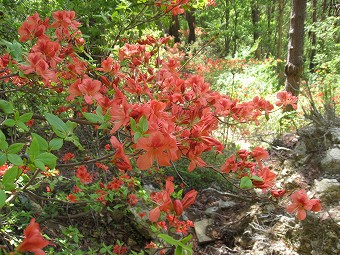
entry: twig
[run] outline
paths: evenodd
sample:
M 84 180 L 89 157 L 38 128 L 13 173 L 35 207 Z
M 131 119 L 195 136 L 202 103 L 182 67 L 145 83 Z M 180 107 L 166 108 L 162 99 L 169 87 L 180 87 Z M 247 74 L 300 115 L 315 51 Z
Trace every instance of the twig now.
M 181 176 L 176 167 L 174 163 L 173 162 L 172 160 L 171 163 L 173 167 L 173 168 L 177 174 L 178 176 L 181 180 L 184 185 L 188 187 L 189 185 L 185 182 L 183 177 Z
M 80 165 L 93 163 L 99 161 L 100 161 L 107 158 L 111 157 L 115 155 L 115 152 L 111 153 L 102 157 L 89 160 L 85 161 L 78 162 L 65 164 L 58 164 L 55 166 L 60 168 L 63 167 L 69 167 L 76 166 Z
M 218 35 L 213 36 L 206 44 L 205 44 L 190 58 L 178 69 L 178 72 L 181 72 L 188 63 L 193 59 L 202 51 L 210 44 L 215 40 Z
M 253 201 L 252 199 L 241 196 L 239 194 L 235 194 L 227 192 L 222 192 L 216 189 L 212 188 L 207 188 L 201 191 L 202 193 L 205 192 L 212 191 L 218 193 L 218 194 L 223 196 L 227 196 L 239 199 L 246 201 Z
M 37 168 L 34 173 L 30 180 L 26 184 L 21 190 L 21 192 L 24 192 L 32 183 L 40 172 L 41 170 L 38 168 Z M 17 197 L 20 192 L 16 192 L 10 196 L 6 199 L 6 203 L 8 203 Z

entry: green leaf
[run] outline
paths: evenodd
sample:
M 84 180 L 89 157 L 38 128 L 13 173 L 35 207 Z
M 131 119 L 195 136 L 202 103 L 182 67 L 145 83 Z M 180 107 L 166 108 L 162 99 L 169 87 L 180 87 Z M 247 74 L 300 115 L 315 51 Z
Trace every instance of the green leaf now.
M 14 40 L 13 39 L 13 43 L 11 43 L 7 44 L 8 48 L 8 52 L 16 61 L 21 62 L 22 60 L 22 46 L 18 41 Z
M 74 129 L 77 127 L 77 123 L 69 121 L 66 122 L 67 130 L 68 134 L 72 134 Z
M 5 172 L 2 182 L 5 187 L 5 190 L 11 191 L 11 190 L 15 189 L 16 185 L 13 183 L 15 182 L 18 175 L 18 167 L 14 166 L 10 168 Z
M 49 143 L 49 150 L 59 150 L 63 145 L 63 139 L 59 138 L 56 138 L 52 139 Z
M 33 160 L 34 160 L 36 156 L 40 154 L 40 146 L 39 141 L 36 137 L 34 138 L 33 138 L 29 148 L 28 148 L 27 152 L 29 156 L 30 159 Z
M 0 150 L 4 150 L 3 151 L 7 150 L 8 146 L 8 143 L 4 140 L 0 140 Z
M 33 113 L 26 113 L 22 115 L 18 118 L 18 121 L 23 122 L 24 122 L 24 123 L 29 121 L 29 119 L 30 121 L 33 115 Z
M 138 139 L 143 136 L 142 135 L 141 133 L 137 131 L 137 132 L 134 133 L 134 142 L 137 143 Z
M 16 122 L 15 120 L 11 119 L 6 119 L 3 123 L 3 125 L 10 127 L 11 127 L 15 126 Z
M 246 189 L 248 188 L 252 188 L 253 186 L 252 182 L 250 178 L 251 177 L 245 176 L 241 178 L 240 183 L 240 188 Z
M 135 132 L 137 131 L 136 123 L 135 118 L 134 120 L 131 116 L 130 118 L 130 122 L 131 130 Z
M 8 161 L 9 161 L 15 165 L 19 165 L 20 166 L 24 165 L 22 158 L 19 155 L 15 154 L 7 154 L 7 157 Z
M 16 189 L 16 184 L 14 183 L 6 183 L 8 184 L 4 184 L 4 189 L 7 191 L 12 191 Z
M 83 116 L 89 121 L 93 123 L 97 123 L 99 124 L 103 122 L 103 118 L 99 116 L 96 114 L 83 112 Z
M 5 141 L 6 140 L 6 136 L 5 135 L 2 131 L 1 129 L 0 131 L 0 142 Z
M 100 116 L 98 117 L 102 116 L 103 117 L 102 109 L 100 105 L 98 105 L 97 109 L 96 107 L 96 112 L 97 116 Z
M 7 160 L 7 155 L 5 153 L 1 152 L 0 153 L 0 164 L 1 166 L 4 165 Z
M 53 130 L 59 137 L 64 138 L 67 136 L 67 132 L 69 129 L 65 123 L 58 117 L 57 116 L 50 113 L 46 113 L 45 116 L 45 117 L 49 123 L 52 127 Z
M 158 234 L 158 237 L 162 239 L 167 243 L 172 245 L 176 245 L 177 246 L 181 244 L 179 241 L 166 234 Z
M 13 111 L 13 106 L 12 102 L 9 102 L 5 100 L 1 99 L 0 100 L 0 108 L 4 113 L 9 114 L 13 113 L 14 109 Z
M 7 150 L 7 153 L 10 154 L 15 154 L 19 152 L 20 152 L 24 145 L 24 143 L 17 143 L 10 145 Z
M 17 126 L 25 131 L 29 131 L 29 129 L 25 123 L 23 122 L 18 121 L 16 124 Z
M 148 122 L 145 116 L 143 115 L 140 119 L 139 124 L 138 122 L 138 126 L 142 129 L 141 130 L 144 134 L 148 129 Z
M 34 163 L 36 167 L 43 171 L 47 170 L 45 168 L 45 164 L 40 160 L 36 160 L 38 159 L 34 160 Z
M 60 131 L 56 129 L 53 127 L 52 128 L 53 132 L 59 137 L 64 139 L 65 137 L 66 139 L 67 135 L 66 131 L 64 132 L 65 131 Z
M 16 120 L 16 122 L 19 118 L 19 113 L 20 112 L 16 111 L 14 113 L 14 120 Z
M 77 146 L 78 149 L 82 151 L 84 150 L 83 146 L 80 144 L 79 139 L 77 136 L 73 135 L 71 136 L 69 136 L 65 138 L 65 142 L 66 141 L 72 142 L 75 146 Z
M 183 244 L 185 244 L 191 240 L 192 236 L 190 233 L 189 235 L 182 239 L 181 242 Z
M 181 246 L 176 246 L 175 253 L 175 255 L 183 255 L 183 250 Z
M 269 114 L 267 113 L 265 113 L 265 117 L 267 121 L 270 119 Z
M 33 140 L 37 140 L 38 141 L 39 151 L 47 151 L 48 149 L 48 143 L 44 138 L 39 135 L 35 133 L 30 134 L 32 135 L 32 142 L 33 144 Z
M 54 169 L 56 165 L 57 157 L 51 153 L 45 152 L 37 156 L 34 162 L 37 161 L 37 160 L 42 162 L 50 168 L 50 169 Z
M 6 195 L 4 191 L 2 190 L 0 190 L 0 208 L 1 208 L 5 205 L 6 201 Z
M 263 182 L 263 179 L 261 177 L 257 176 L 252 176 L 251 179 L 255 181 L 258 181 Z

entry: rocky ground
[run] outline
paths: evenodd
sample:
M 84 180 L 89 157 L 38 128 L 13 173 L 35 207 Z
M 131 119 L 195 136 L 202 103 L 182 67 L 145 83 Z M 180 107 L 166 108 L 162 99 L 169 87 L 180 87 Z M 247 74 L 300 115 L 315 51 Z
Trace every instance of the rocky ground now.
M 272 144 L 270 160 L 265 163 L 274 169 L 278 176 L 278 184 L 289 191 L 281 201 L 273 201 L 266 198 L 260 200 L 243 198 L 239 195 L 232 194 L 211 188 L 202 191 L 195 204 L 188 212 L 187 216 L 195 221 L 195 254 L 220 255 L 224 254 L 253 255 L 321 255 L 340 254 L 340 156 L 340 128 L 333 128 L 326 130 L 319 130 L 313 127 L 308 127 L 295 134 L 287 134 Z M 305 221 L 298 221 L 295 216 L 287 213 L 283 207 L 288 203 L 288 195 L 299 188 L 305 188 L 308 192 L 309 197 L 318 198 L 322 201 L 323 211 L 319 213 L 309 213 Z M 264 196 L 261 191 L 255 195 Z
M 270 153 L 270 159 L 265 163 L 277 173 L 279 187 L 287 189 L 287 193 L 282 199 L 274 200 L 260 191 L 252 191 L 246 194 L 243 190 L 238 193 L 224 190 L 217 186 L 206 188 L 200 191 L 195 203 L 186 210 L 184 217 L 191 220 L 195 223 L 195 227 L 192 231 L 194 243 L 194 255 L 327 255 L 340 254 L 340 128 L 333 128 L 320 130 L 311 126 L 301 130 L 296 134 L 287 134 L 271 144 Z M 155 237 L 149 232 L 147 223 L 143 221 L 132 211 L 127 214 L 118 209 L 101 211 L 99 215 L 78 213 L 82 208 L 67 209 L 68 216 L 57 216 L 48 220 L 43 224 L 44 232 L 50 237 L 58 238 L 65 233 L 67 226 L 76 226 L 84 237 L 82 242 L 73 245 L 81 245 L 83 250 L 91 246 L 91 242 L 102 243 L 109 243 L 113 240 L 121 240 L 132 250 L 139 251 Z M 295 216 L 287 213 L 285 207 L 289 201 L 289 195 L 296 190 L 302 188 L 308 190 L 309 197 L 318 198 L 322 201 L 323 211 L 319 213 L 309 213 L 304 221 L 298 221 Z M 55 243 L 57 249 L 59 244 Z

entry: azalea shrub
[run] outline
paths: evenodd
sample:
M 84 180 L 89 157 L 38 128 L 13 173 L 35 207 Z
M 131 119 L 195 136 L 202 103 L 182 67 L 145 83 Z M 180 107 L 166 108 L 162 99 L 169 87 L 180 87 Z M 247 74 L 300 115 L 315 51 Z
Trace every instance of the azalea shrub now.
M 276 173 L 262 162 L 270 156 L 262 146 L 254 146 L 252 150 L 238 150 L 234 155 L 225 156 L 224 163 L 219 165 L 203 160 L 204 153 L 210 152 L 226 155 L 225 145 L 214 136 L 220 125 L 226 122 L 235 126 L 259 123 L 275 109 L 274 104 L 257 95 L 249 102 L 213 91 L 202 76 L 186 72 L 182 65 L 184 55 L 178 48 L 169 46 L 170 37 L 158 38 L 146 36 L 135 43 L 129 43 L 117 48 L 99 63 L 95 63 L 84 47 L 85 41 L 74 11 L 58 11 L 53 13 L 52 19 L 42 18 L 36 13 L 23 22 L 19 29 L 20 42 L 8 43 L 8 53 L 0 57 L 0 76 L 3 98 L 0 102 L 3 118 L 0 134 L 0 177 L 0 209 L 9 211 L 22 194 L 53 203 L 60 203 L 69 206 L 81 204 L 84 210 L 100 212 L 105 208 L 130 208 L 156 232 L 161 242 L 146 244 L 145 252 L 155 253 L 170 245 L 175 247 L 178 252 L 185 250 L 191 253 L 190 234 L 193 222 L 183 219 L 182 213 L 195 202 L 198 192 L 190 187 L 184 187 L 173 177 L 167 175 L 167 169 L 173 168 L 179 160 L 187 160 L 187 171 L 191 172 L 198 168 L 216 172 L 228 179 L 231 175 L 240 189 L 259 188 L 269 196 L 278 197 L 286 194 L 275 187 Z M 39 224 L 33 218 L 25 231 L 23 243 L 16 243 L 11 252 L 19 253 L 29 251 L 39 254 L 45 254 L 42 250 L 46 245 L 59 246 L 58 240 L 47 241 L 41 236 Z M 292 195 L 293 204 L 287 207 L 287 212 L 297 212 L 300 220 L 305 219 L 305 210 L 319 211 L 321 207 L 317 200 L 310 201 L 302 191 Z M 290 104 L 296 109 L 296 98 L 286 92 L 280 92 L 275 103 L 279 108 Z M 162 176 L 153 182 L 155 190 L 147 191 L 143 185 L 144 179 Z M 115 254 L 126 254 L 129 250 L 124 244 L 117 244 L 110 253 Z M 22 98 L 37 99 L 34 103 L 21 104 Z M 171 10 L 173 14 L 179 14 L 182 9 L 176 7 Z M 51 100 L 48 105 L 43 104 L 44 100 Z

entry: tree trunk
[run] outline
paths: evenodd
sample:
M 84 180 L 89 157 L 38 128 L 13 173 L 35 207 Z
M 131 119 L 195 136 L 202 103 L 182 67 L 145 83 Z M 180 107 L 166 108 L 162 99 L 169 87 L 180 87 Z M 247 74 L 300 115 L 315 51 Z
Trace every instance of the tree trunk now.
M 292 0 L 292 9 L 290 23 L 288 50 L 287 63 L 285 67 L 286 83 L 285 90 L 292 93 L 294 96 L 298 96 L 300 87 L 300 80 L 303 69 L 303 56 L 304 34 L 304 25 L 306 10 L 306 4 L 307 0 Z
M 321 21 L 325 19 L 326 15 L 327 7 L 327 0 L 323 0 L 322 11 Z
M 195 42 L 196 38 L 195 33 L 195 24 L 194 9 L 192 8 L 189 9 L 191 10 L 187 10 L 186 13 L 186 19 L 188 24 L 189 30 L 188 43 L 192 43 Z
M 233 45 L 232 57 L 234 58 L 236 54 L 237 50 L 237 45 L 238 33 L 237 29 L 238 23 L 238 17 L 239 13 L 236 6 L 234 6 L 235 17 L 234 18 L 233 35 L 232 37 Z
M 283 46 L 282 48 L 283 34 L 283 15 L 284 7 L 283 0 L 278 0 L 278 35 L 277 52 L 277 57 L 278 59 L 282 59 L 282 52 Z
M 231 0 L 225 0 L 225 29 L 226 33 L 224 38 L 225 40 L 225 54 L 228 55 L 230 50 L 230 38 L 228 30 L 229 30 L 230 10 L 230 6 L 229 8 L 230 3 L 228 2 Z
M 311 46 L 310 61 L 309 68 L 310 72 L 314 72 L 315 71 L 314 69 L 315 67 L 314 58 L 316 54 L 316 34 L 313 30 L 310 35 L 311 37 Z M 317 21 L 317 0 L 313 0 L 313 6 L 312 21 L 314 25 Z
M 172 21 L 169 28 L 169 35 L 174 37 L 174 41 L 175 43 L 179 43 L 180 42 L 179 29 L 180 29 L 178 15 L 172 15 Z
M 253 1 L 252 0 L 251 9 L 252 16 L 253 30 L 253 36 L 254 44 L 256 44 L 260 36 L 258 25 L 258 24 L 260 20 L 260 13 L 258 5 L 257 0 Z M 256 59 L 260 59 L 261 58 L 261 54 L 259 44 L 257 48 L 255 51 L 255 57 Z
M 278 28 L 278 32 L 277 51 L 277 59 L 281 60 L 277 62 L 278 83 L 278 89 L 283 86 L 285 81 L 285 77 L 283 69 L 284 69 L 284 65 L 281 61 L 283 58 L 283 21 L 284 5 L 284 1 L 282 0 L 278 0 L 278 22 L 277 24 Z

